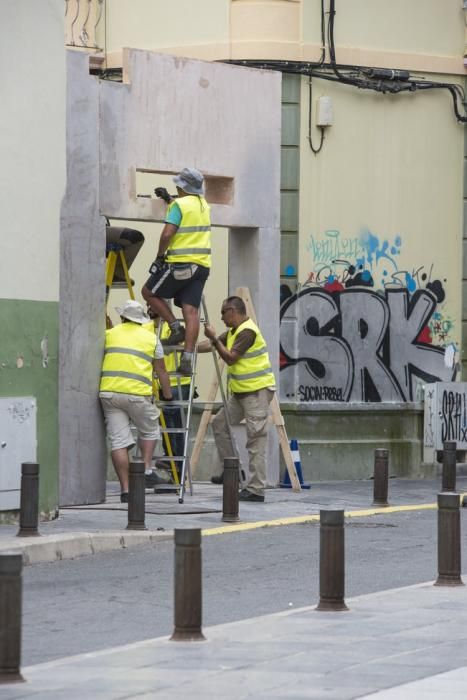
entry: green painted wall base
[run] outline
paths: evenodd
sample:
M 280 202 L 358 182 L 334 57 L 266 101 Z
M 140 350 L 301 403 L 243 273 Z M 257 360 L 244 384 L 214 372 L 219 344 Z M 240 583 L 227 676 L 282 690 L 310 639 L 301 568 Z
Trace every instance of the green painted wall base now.
M 0 326 L 2 330 L 2 338 L 0 348 L 0 397 L 34 396 L 37 402 L 37 460 L 40 465 L 40 493 L 39 508 L 41 512 L 41 520 L 56 516 L 58 505 L 58 302 L 42 302 L 0 299 Z
M 423 441 L 423 407 L 421 403 L 379 404 L 347 404 L 313 403 L 309 404 L 281 404 L 289 439 L 296 438 L 298 442 L 304 479 L 309 481 L 355 479 L 366 479 L 373 475 L 374 453 L 375 448 L 387 448 L 390 452 L 390 475 L 402 477 L 432 477 L 437 469 L 432 465 L 422 465 Z

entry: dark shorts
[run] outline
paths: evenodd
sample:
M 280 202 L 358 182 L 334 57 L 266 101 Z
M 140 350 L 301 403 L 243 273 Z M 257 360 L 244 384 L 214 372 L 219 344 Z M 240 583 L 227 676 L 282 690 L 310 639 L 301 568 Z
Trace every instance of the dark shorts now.
M 188 304 L 197 308 L 200 306 L 204 286 L 209 275 L 210 269 L 201 265 L 197 265 L 194 274 L 188 279 L 176 279 L 177 274 L 183 275 L 183 271 L 187 268 L 187 263 L 171 263 L 165 268 L 151 275 L 144 285 L 149 289 L 153 296 L 168 299 L 174 299 L 174 303 L 178 306 L 184 304 Z

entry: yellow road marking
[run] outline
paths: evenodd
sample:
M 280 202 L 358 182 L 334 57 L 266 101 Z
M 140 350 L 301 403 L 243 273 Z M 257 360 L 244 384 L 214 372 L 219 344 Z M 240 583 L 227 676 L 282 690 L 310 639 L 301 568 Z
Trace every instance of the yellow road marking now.
M 308 514 L 310 515 L 296 516 L 269 520 L 252 522 L 242 522 L 230 524 L 212 528 L 202 529 L 202 536 L 225 534 L 235 532 L 240 532 L 258 529 L 268 527 L 274 527 L 315 522 L 319 522 L 319 514 Z M 349 511 L 344 511 L 344 516 L 347 518 L 366 517 L 376 515 L 413 511 L 432 510 L 437 509 L 437 503 L 429 503 L 427 504 L 415 504 L 384 507 L 378 507 L 361 510 Z M 461 505 L 464 496 L 467 496 L 467 493 L 461 493 L 460 496 Z

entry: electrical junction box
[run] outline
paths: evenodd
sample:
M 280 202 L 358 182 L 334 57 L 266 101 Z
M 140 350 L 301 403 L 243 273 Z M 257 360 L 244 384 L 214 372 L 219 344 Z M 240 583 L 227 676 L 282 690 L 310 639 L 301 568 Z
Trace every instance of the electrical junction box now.
M 331 97 L 327 96 L 322 96 L 317 99 L 316 105 L 316 126 L 323 126 L 321 127 L 329 126 L 333 124 L 334 117 L 333 112 L 333 105 Z
M 0 511 L 17 510 L 20 506 L 21 466 L 22 462 L 37 462 L 37 454 L 36 421 L 37 410 L 36 399 L 32 397 L 8 397 L 0 399 Z

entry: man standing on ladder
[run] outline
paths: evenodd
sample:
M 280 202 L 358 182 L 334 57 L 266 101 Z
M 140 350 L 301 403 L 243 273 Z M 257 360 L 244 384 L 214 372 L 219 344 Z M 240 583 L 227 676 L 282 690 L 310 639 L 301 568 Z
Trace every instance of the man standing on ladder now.
M 153 401 L 153 368 L 157 372 L 163 395 L 168 400 L 172 397 L 169 377 L 165 368 L 163 350 L 155 335 L 141 326 L 150 320 L 141 305 L 137 301 L 129 300 L 121 307 L 116 309 L 121 318 L 122 323 L 105 332 L 105 345 L 99 395 L 103 410 L 111 451 L 111 458 L 121 486 L 121 502 L 128 503 L 129 461 L 128 450 L 135 444 L 131 429 L 131 422 L 137 427 L 142 459 L 145 463 L 146 485 L 148 489 L 167 482 L 152 469 L 152 461 L 155 445 L 160 436 L 158 420 L 159 412 Z
M 213 419 L 212 426 L 215 440 L 221 462 L 227 457 L 234 457 L 228 423 L 235 425 L 245 418 L 247 435 L 246 445 L 249 457 L 249 476 L 246 486 L 240 493 L 239 500 L 255 502 L 264 502 L 264 492 L 266 485 L 266 455 L 269 405 L 274 395 L 275 381 L 265 341 L 258 327 L 247 315 L 244 302 L 240 297 L 230 296 L 222 302 L 221 317 L 229 330 L 217 337 L 214 326 L 206 325 L 205 334 L 209 341 L 202 341 L 198 346 L 198 352 L 208 352 L 214 348 L 228 367 L 228 378 L 231 395 L 226 408 L 222 408 Z M 218 484 L 223 482 L 223 473 L 212 477 L 211 482 Z M 227 408 L 228 414 L 227 419 L 225 413 Z
M 170 347 L 184 342 L 185 346 L 178 369 L 181 374 L 188 376 L 193 373 L 193 361 L 194 351 L 199 332 L 199 308 L 205 283 L 209 275 L 211 262 L 211 233 L 210 208 L 204 197 L 204 178 L 201 172 L 193 168 L 185 168 L 173 179 L 177 187 L 178 197 L 174 200 L 167 192 L 163 198 L 169 203 L 164 227 L 161 233 L 157 257 L 150 269 L 151 275 L 142 289 L 143 297 L 154 313 L 169 323 L 171 331 L 169 337 L 162 343 Z M 172 298 L 177 306 L 181 306 L 185 327 L 176 318 L 165 300 Z

